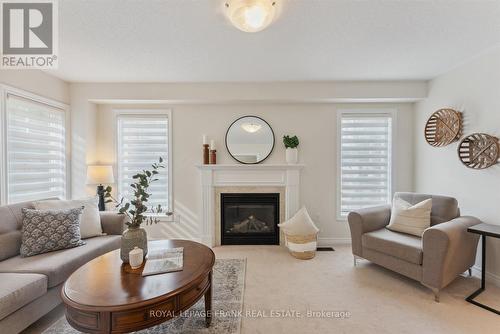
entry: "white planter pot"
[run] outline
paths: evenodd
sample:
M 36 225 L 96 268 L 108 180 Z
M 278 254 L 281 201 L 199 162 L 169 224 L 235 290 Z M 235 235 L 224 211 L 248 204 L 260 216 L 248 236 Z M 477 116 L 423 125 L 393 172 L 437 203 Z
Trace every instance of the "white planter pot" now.
M 298 160 L 298 149 L 296 148 L 287 148 L 286 151 L 286 160 L 287 164 L 297 164 Z

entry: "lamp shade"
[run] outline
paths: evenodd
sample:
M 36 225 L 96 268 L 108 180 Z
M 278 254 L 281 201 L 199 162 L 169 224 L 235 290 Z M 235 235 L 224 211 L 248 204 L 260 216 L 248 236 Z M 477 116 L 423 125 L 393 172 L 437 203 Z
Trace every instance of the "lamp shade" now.
M 87 171 L 86 184 L 92 185 L 93 184 L 110 184 L 114 183 L 114 178 L 112 166 L 103 166 L 91 165 L 87 167 Z

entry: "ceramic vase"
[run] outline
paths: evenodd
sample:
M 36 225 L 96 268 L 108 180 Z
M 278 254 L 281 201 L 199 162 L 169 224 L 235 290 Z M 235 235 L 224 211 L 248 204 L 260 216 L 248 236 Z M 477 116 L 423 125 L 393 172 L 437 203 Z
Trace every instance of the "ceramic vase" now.
M 147 242 L 147 233 L 143 228 L 139 227 L 128 227 L 123 233 L 121 239 L 121 245 L 120 254 L 121 258 L 124 263 L 129 263 L 129 252 L 135 248 L 133 247 L 137 247 L 143 250 L 143 256 L 145 257 L 148 251 Z
M 287 148 L 286 151 L 286 160 L 287 164 L 297 164 L 298 160 L 298 149 L 296 148 Z

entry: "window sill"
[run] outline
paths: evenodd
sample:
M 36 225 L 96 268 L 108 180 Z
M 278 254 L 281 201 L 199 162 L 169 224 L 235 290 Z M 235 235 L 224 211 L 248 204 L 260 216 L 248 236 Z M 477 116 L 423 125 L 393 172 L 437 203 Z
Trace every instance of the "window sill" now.
M 155 218 L 159 220 L 159 222 L 166 223 L 180 223 L 180 215 L 176 214 L 175 213 L 169 216 L 168 216 L 164 214 L 146 213 L 147 214 L 143 215 L 149 218 Z M 106 210 L 106 212 L 111 212 L 118 213 L 118 211 L 116 210 Z

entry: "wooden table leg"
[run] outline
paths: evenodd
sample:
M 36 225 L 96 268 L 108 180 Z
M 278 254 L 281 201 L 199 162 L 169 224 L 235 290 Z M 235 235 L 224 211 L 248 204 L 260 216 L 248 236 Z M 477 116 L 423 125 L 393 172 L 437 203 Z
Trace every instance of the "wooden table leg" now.
M 212 317 L 212 272 L 210 272 L 209 277 L 209 286 L 204 296 L 205 305 L 206 321 L 206 327 L 209 327 L 211 323 Z

